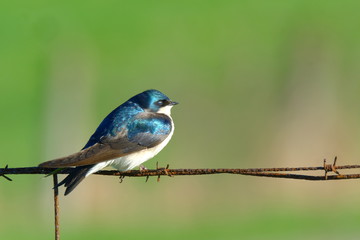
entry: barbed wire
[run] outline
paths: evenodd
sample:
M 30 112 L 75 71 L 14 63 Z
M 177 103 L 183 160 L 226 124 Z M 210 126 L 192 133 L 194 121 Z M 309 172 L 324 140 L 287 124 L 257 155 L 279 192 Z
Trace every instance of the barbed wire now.
M 259 168 L 237 169 L 229 169 L 225 168 L 213 169 L 170 169 L 168 164 L 165 168 L 159 168 L 157 165 L 156 169 L 134 170 L 121 172 L 114 170 L 103 170 L 93 173 L 97 175 L 116 176 L 123 178 L 124 177 L 144 177 L 157 176 L 159 180 L 160 176 L 181 176 L 219 174 L 232 174 L 247 175 L 261 177 L 284 178 L 315 181 L 324 180 L 334 180 L 355 179 L 360 178 L 360 174 L 342 174 L 337 171 L 341 169 L 355 169 L 360 168 L 360 165 L 348 165 L 336 166 L 337 157 L 335 157 L 333 164 L 326 164 L 326 160 L 324 158 L 323 166 L 313 167 L 292 167 L 270 168 Z M 52 168 L 28 167 L 20 168 L 10 168 L 7 166 L 4 168 L 0 168 L 0 175 L 10 181 L 12 180 L 6 175 L 29 174 L 50 174 L 55 170 Z M 296 172 L 299 171 L 324 171 L 323 175 L 313 175 L 295 174 L 290 172 Z M 66 168 L 56 173 L 59 174 L 68 174 L 71 170 L 70 168 Z M 334 173 L 337 175 L 328 175 L 329 171 Z M 278 173 L 280 172 L 288 172 L 286 173 Z
M 146 177 L 146 182 L 150 176 L 157 176 L 157 181 L 159 181 L 161 176 L 184 176 L 218 174 L 235 174 L 261 177 L 282 178 L 306 180 L 314 181 L 325 180 L 357 179 L 360 178 L 360 174 L 342 174 L 337 170 L 354 169 L 360 168 L 360 165 L 350 165 L 336 166 L 337 156 L 332 164 L 326 164 L 326 159 L 324 159 L 323 165 L 316 167 L 299 167 L 265 168 L 235 169 L 227 169 L 223 168 L 219 169 L 170 169 L 168 164 L 165 168 L 159 168 L 157 163 L 156 169 L 148 170 L 150 169 L 134 170 L 121 172 L 113 170 L 104 170 L 93 173 L 97 175 L 116 176 L 120 178 L 121 182 L 124 177 Z M 39 174 L 50 175 L 54 172 L 53 168 L 30 167 L 18 168 L 9 168 L 7 164 L 4 168 L 0 168 L 0 177 L 4 177 L 8 182 L 13 180 L 5 175 L 31 174 Z M 60 219 L 59 215 L 60 209 L 57 174 L 68 174 L 71 170 L 71 168 L 65 168 L 53 174 L 54 196 L 55 240 L 60 240 Z M 323 171 L 322 175 L 313 175 L 295 174 L 291 172 L 298 172 L 301 171 Z M 328 175 L 329 172 L 335 173 L 331 175 Z

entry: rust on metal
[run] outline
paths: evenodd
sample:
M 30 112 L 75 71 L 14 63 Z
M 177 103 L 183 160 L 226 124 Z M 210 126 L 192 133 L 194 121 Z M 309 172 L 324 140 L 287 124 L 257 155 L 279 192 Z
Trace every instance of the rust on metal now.
M 323 166 L 313 167 L 296 167 L 274 168 L 261 168 L 239 169 L 194 169 L 170 169 L 168 164 L 165 168 L 159 168 L 158 163 L 156 165 L 156 169 L 150 169 L 132 170 L 121 172 L 114 170 L 106 170 L 96 172 L 95 174 L 100 175 L 124 177 L 146 177 L 147 179 L 151 176 L 156 176 L 159 182 L 161 176 L 201 175 L 218 174 L 237 174 L 242 175 L 264 177 L 281 178 L 298 179 L 314 181 L 323 180 L 355 179 L 360 178 L 360 174 L 341 174 L 337 171 L 340 169 L 356 169 L 360 168 L 360 165 L 350 165 L 336 166 L 337 157 L 335 157 L 333 164 L 326 164 L 326 160 L 324 161 Z M 4 168 L 0 168 L 0 176 L 15 174 L 47 174 L 52 173 L 55 169 L 49 168 L 32 167 L 24 168 L 10 168 L 6 167 Z M 296 172 L 299 171 L 325 171 L 325 175 L 313 175 L 295 174 L 290 172 Z M 64 168 L 56 174 L 68 174 L 71 169 Z M 331 172 L 337 175 L 329 175 Z
M 54 206 L 55 224 L 55 240 L 60 240 L 60 218 L 59 214 L 60 214 L 59 200 L 58 185 L 58 181 L 57 174 L 53 174 L 54 196 Z

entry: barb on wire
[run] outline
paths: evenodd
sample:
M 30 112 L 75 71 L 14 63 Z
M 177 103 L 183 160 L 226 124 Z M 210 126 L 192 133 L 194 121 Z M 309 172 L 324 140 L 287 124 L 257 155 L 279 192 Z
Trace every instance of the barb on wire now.
M 1 176 L 8 180 L 8 181 L 12 181 L 12 179 L 6 176 L 5 175 L 4 173 L 0 173 L 0 177 Z M 8 165 L 6 165 L 4 169 L 5 170 L 9 169 L 8 168 Z
M 333 164 L 326 164 L 326 159 L 324 159 L 324 163 L 323 167 L 324 165 L 325 175 L 325 180 L 329 179 L 328 178 L 328 177 L 327 173 L 329 172 L 333 172 L 339 175 L 341 174 L 336 170 L 336 166 L 337 156 L 335 156 Z
M 360 174 L 340 174 L 337 170 L 344 169 L 355 169 L 360 168 L 360 165 L 350 165 L 336 166 L 337 157 L 335 157 L 333 164 L 327 164 L 325 159 L 323 166 L 313 167 L 295 167 L 291 168 L 287 167 L 283 168 L 261 168 L 239 169 L 170 169 L 169 166 L 162 168 L 156 167 L 156 169 L 147 169 L 143 168 L 139 170 L 133 170 L 122 172 L 114 170 L 99 171 L 94 174 L 98 175 L 117 176 L 122 178 L 125 177 L 145 177 L 156 176 L 159 180 L 160 176 L 195 175 L 224 174 L 236 174 L 263 177 L 281 178 L 298 179 L 314 181 L 321 180 L 329 180 L 352 179 L 360 178 Z M 30 167 L 26 168 L 10 168 L 6 167 L 4 168 L 0 168 L 0 176 L 12 174 L 47 174 L 52 173 L 55 169 L 49 168 Z M 296 172 L 299 171 L 325 171 L 325 174 L 319 175 L 308 175 L 289 173 L 279 173 L 282 172 Z M 56 173 L 59 174 L 68 174 L 70 169 L 64 169 Z M 328 175 L 329 171 L 334 173 L 337 175 Z
M 121 183 L 125 177 L 146 177 L 146 182 L 151 175 L 157 177 L 157 181 L 159 181 L 161 176 L 192 175 L 226 174 L 236 174 L 263 177 L 297 179 L 314 181 L 329 180 L 354 179 L 360 178 L 360 174 L 340 174 L 338 170 L 341 169 L 355 169 L 360 168 L 360 165 L 350 165 L 336 166 L 337 157 L 335 157 L 333 164 L 326 164 L 326 159 L 324 159 L 323 166 L 316 167 L 274 168 L 263 168 L 241 169 L 170 169 L 168 164 L 165 168 L 159 168 L 158 163 L 156 165 L 156 169 L 152 170 L 147 169 L 141 166 L 139 170 L 132 170 L 123 172 L 115 171 L 99 171 L 95 173 L 96 175 L 118 176 Z M 4 168 L 0 168 L 0 175 L 9 181 L 13 181 L 5 175 L 15 174 L 52 174 L 55 170 L 52 168 L 29 167 L 23 168 L 9 168 L 7 164 Z M 67 174 L 71 169 L 65 168 L 53 174 L 54 190 L 55 229 L 55 238 L 56 240 L 60 239 L 60 235 L 59 210 L 60 210 L 57 185 L 58 185 L 57 174 Z M 325 173 L 321 175 L 311 175 L 295 174 L 291 172 L 298 172 L 300 171 L 324 171 Z M 335 174 L 328 175 L 331 172 Z

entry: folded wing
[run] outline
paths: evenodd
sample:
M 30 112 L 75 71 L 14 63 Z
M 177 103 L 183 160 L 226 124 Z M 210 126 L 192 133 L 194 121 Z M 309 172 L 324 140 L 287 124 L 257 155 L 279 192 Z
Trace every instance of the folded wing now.
M 99 142 L 89 147 L 71 155 L 45 162 L 40 164 L 39 167 L 57 168 L 82 166 L 95 164 L 117 158 L 136 152 L 157 146 L 159 144 L 170 134 L 172 126 L 170 118 L 164 114 L 148 113 L 139 114 L 126 125 L 128 126 L 115 134 L 117 135 L 107 135 L 102 137 Z

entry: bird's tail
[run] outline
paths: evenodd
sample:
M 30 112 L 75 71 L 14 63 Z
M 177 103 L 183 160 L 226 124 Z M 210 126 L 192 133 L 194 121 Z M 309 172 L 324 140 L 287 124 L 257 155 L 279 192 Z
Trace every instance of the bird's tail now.
M 73 168 L 70 172 L 68 176 L 55 186 L 56 187 L 62 186 L 63 184 L 66 188 L 65 193 L 64 195 L 66 196 L 67 195 L 74 190 L 77 185 L 85 178 L 87 174 L 93 166 L 94 165 L 86 165 L 88 166 L 84 166 Z

